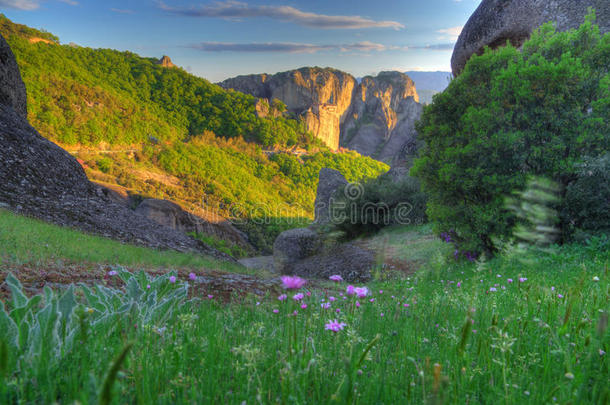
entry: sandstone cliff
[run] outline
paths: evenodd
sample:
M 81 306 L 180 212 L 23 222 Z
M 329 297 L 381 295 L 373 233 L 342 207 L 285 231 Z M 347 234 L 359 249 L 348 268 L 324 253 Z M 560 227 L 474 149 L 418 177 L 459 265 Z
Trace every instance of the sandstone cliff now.
M 301 69 L 270 75 L 262 74 L 242 76 L 226 80 L 220 84 L 223 88 L 232 89 L 267 100 L 278 99 L 285 103 L 289 111 L 302 117 L 309 131 L 331 148 L 336 149 L 340 146 L 348 147 L 368 156 L 391 163 L 401 161 L 405 151 L 414 141 L 415 133 L 414 124 L 421 114 L 421 108 L 414 83 L 407 75 L 397 72 L 382 72 L 376 77 L 365 77 L 359 85 L 353 76 L 335 69 L 301 68 Z
M 407 154 L 415 151 L 415 123 L 421 116 L 422 108 L 413 81 L 405 74 L 398 72 L 382 72 L 376 77 L 367 77 L 363 78 L 357 90 L 344 126 L 341 133 L 341 144 L 360 153 L 391 164 L 403 163 Z
M 232 89 L 260 98 L 264 98 L 269 100 L 278 99 L 285 103 L 289 111 L 302 117 L 307 125 L 307 129 L 333 150 L 339 147 L 341 127 L 347 115 L 357 83 L 354 77 L 346 73 L 332 69 L 310 68 L 303 68 L 296 70 L 270 75 L 265 74 L 241 76 L 224 81 L 220 84 L 223 88 Z

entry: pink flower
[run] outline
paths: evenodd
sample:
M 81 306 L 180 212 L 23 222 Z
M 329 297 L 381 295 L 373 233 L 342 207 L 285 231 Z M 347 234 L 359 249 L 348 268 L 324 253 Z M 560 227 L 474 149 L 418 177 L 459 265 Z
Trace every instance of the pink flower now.
M 526 279 L 528 278 L 521 277 L 520 279 L 519 277 L 519 282 L 522 283 L 528 280 Z
M 149 289 L 151 289 L 151 285 L 149 284 L 147 284 L 146 288 Z
M 278 312 L 279 314 L 279 310 L 277 309 L 273 309 L 273 313 L 277 314 Z
M 553 285 L 551 288 L 551 291 L 554 291 L 555 289 L 555 288 Z
M 330 302 L 333 302 L 337 299 L 333 296 L 330 296 L 329 299 Z
M 491 287 L 489 290 L 489 291 L 494 292 L 498 291 L 497 290 L 495 287 Z
M 384 313 L 380 313 L 380 317 L 384 317 Z
M 366 297 L 369 293 L 369 289 L 366 287 L 356 287 L 354 290 L 354 291 L 358 298 L 362 298 Z
M 558 294 L 558 298 L 562 299 L 563 298 L 565 297 L 561 294 Z
M 299 289 L 303 287 L 306 283 L 307 281 L 297 276 L 282 276 L 281 281 L 282 279 L 283 287 L 286 289 Z
M 112 270 L 108 272 L 109 277 L 110 276 L 114 276 L 118 274 L 118 272 L 114 270 Z
M 371 298 L 369 301 L 372 303 L 375 302 L 375 298 Z
M 325 330 L 329 330 L 334 332 L 338 332 L 344 329 L 346 325 L 346 324 L 342 322 L 338 322 L 336 319 L 332 321 L 330 321 L 326 324 L 325 325 Z
M 379 290 L 379 294 L 383 294 L 383 290 Z
M 339 275 L 332 275 L 328 278 L 332 281 L 339 282 L 343 281 L 343 278 Z
M 292 300 L 298 301 L 302 300 L 304 297 L 305 296 L 301 293 L 297 293 L 299 294 L 295 294 L 292 298 L 294 299 Z
M 457 283 L 456 285 L 459 289 L 461 287 L 461 281 Z
M 352 285 L 348 285 L 346 289 L 346 293 L 349 295 L 354 295 L 355 293 L 355 287 Z
M 303 303 L 301 306 L 302 309 L 306 309 L 307 308 L 307 304 Z
M 341 311 L 338 307 L 336 310 L 337 313 L 340 313 Z
M 299 315 L 298 314 L 298 311 L 296 310 L 295 309 L 292 315 L 295 316 Z
M 404 303 L 403 305 L 406 309 L 407 308 L 410 306 L 408 303 Z
M 312 293 L 309 291 L 307 291 L 306 294 L 306 296 L 311 297 Z
M 177 279 L 176 278 L 175 276 L 170 276 L 169 279 L 170 283 L 175 283 Z
M 281 301 L 283 301 L 287 299 L 287 295 L 285 294 L 281 294 L 283 295 L 278 296 L 278 300 Z
M 328 301 L 327 303 L 322 303 L 321 306 L 323 309 L 328 309 L 332 306 L 331 305 Z
M 208 297 L 208 299 L 213 299 L 214 295 L 210 294 L 206 297 Z
M 191 272 L 190 274 L 189 272 L 189 278 L 191 281 L 195 281 L 197 277 L 196 278 L 196 274 Z
M 359 301 L 357 301 L 355 305 L 357 305 L 355 306 L 359 308 L 361 305 Z

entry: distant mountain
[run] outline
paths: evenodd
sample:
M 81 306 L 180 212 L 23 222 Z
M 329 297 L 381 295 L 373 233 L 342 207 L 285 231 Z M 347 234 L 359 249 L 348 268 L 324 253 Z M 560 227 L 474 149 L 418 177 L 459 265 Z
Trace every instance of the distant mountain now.
M 414 71 L 407 71 L 406 73 L 415 83 L 416 88 L 420 98 L 420 102 L 424 104 L 429 104 L 432 100 L 432 96 L 437 93 L 445 90 L 451 79 L 451 72 L 439 71 L 430 72 Z

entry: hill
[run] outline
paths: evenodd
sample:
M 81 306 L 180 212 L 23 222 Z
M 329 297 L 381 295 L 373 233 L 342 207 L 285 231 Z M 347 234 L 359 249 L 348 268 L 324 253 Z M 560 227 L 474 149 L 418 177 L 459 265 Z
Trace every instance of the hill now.
M 224 89 L 178 68 L 164 68 L 153 58 L 143 58 L 133 53 L 61 44 L 58 38 L 51 34 L 14 23 L 0 14 L 0 31 L 14 51 L 27 91 L 29 121 L 43 136 L 67 149 L 79 159 L 89 178 L 119 189 L 136 198 L 152 197 L 170 199 L 188 207 L 202 208 L 226 217 L 239 219 L 239 226 L 247 232 L 256 248 L 266 250 L 278 231 L 311 220 L 318 172 L 323 166 L 341 170 L 350 181 L 375 176 L 388 169 L 386 165 L 354 153 L 332 154 L 306 131 L 303 123 L 278 110 L 263 117 L 257 111 L 257 99 L 249 95 Z M 288 148 L 298 148 L 298 154 L 291 153 Z M 270 109 L 281 109 L 281 105 L 270 105 Z M 46 41 L 32 41 L 39 37 Z

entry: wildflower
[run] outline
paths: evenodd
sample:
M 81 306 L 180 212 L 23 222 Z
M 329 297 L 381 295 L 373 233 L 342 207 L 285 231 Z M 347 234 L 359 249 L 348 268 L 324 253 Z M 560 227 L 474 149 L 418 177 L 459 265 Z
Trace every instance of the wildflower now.
M 94 309 L 93 308 L 89 308 L 89 306 L 86 310 L 86 312 L 90 314 L 94 313 Z
M 408 303 L 404 303 L 403 305 L 406 309 L 407 308 L 410 306 Z
M 260 302 L 256 302 L 255 306 L 256 304 L 256 306 L 260 306 L 261 303 Z
M 306 296 L 311 297 L 312 293 L 309 291 L 307 291 L 306 294 Z
M 606 354 L 606 352 L 604 350 L 600 349 L 599 350 L 599 355 L 602 356 Z
M 195 281 L 196 279 L 196 274 L 191 272 L 190 274 L 189 272 L 189 278 L 191 281 Z
M 509 278 L 508 280 L 507 278 L 507 282 L 510 284 L 513 283 L 513 279 Z
M 279 310 L 277 309 L 273 309 L 273 313 L 277 314 L 278 312 L 279 314 Z
M 356 287 L 354 290 L 354 291 L 358 298 L 362 298 L 367 296 L 369 293 L 369 289 L 366 287 Z
M 488 290 L 491 292 L 495 292 L 498 290 L 494 287 L 492 287 Z
M 294 299 L 292 300 L 298 301 L 302 300 L 304 297 L 305 296 L 301 293 L 297 293 L 299 294 L 295 294 L 292 298 Z
M 326 302 L 328 303 L 322 303 L 321 306 L 323 309 L 329 309 L 331 306 L 330 302 Z
M 336 310 L 337 313 L 340 313 L 341 311 L 338 307 Z
M 594 276 L 592 280 L 595 282 L 598 282 L 600 280 L 598 276 Z
M 375 302 L 375 298 L 371 298 L 369 301 L 372 303 Z
M 295 309 L 292 315 L 295 316 L 299 315 L 298 314 L 298 311 L 296 310 Z
M 147 284 L 146 288 L 149 289 L 151 289 L 151 285 L 149 284 Z
M 457 283 L 456 285 L 459 289 L 461 287 L 461 281 Z
M 170 276 L 169 279 L 170 283 L 175 283 L 177 279 L 176 278 L 175 276 Z
M 287 299 L 287 295 L 285 294 L 280 294 L 282 295 L 278 296 L 278 299 L 279 301 L 283 301 Z
M 383 290 L 379 290 L 379 294 L 383 294 Z
M 306 309 L 307 308 L 307 304 L 303 303 L 301 306 L 301 309 Z
M 563 298 L 565 297 L 561 294 L 558 294 L 558 298 L 562 299 Z
M 359 301 L 356 301 L 356 305 L 355 303 L 356 307 L 358 307 L 358 309 L 361 305 Z
M 303 287 L 306 283 L 306 280 L 303 279 L 297 276 L 282 276 L 281 281 L 282 279 L 283 287 L 286 289 L 299 289 Z
M 555 291 L 555 287 L 553 285 L 551 288 L 551 291 Z
M 112 270 L 108 272 L 109 277 L 110 276 L 114 276 L 118 274 L 118 272 L 114 270 Z
M 567 373 L 565 373 L 565 378 L 570 379 L 568 380 L 573 380 L 574 378 L 574 374 L 573 374 L 569 372 Z
M 332 281 L 339 282 L 343 281 L 343 278 L 339 275 L 332 275 L 328 278 Z
M 346 325 L 346 324 L 342 322 L 338 322 L 336 319 L 332 321 L 329 321 L 329 323 L 325 324 L 325 330 L 329 330 L 334 332 L 338 332 L 344 329 Z
M 329 299 L 330 302 L 333 302 L 337 299 L 333 296 L 330 296 Z
M 384 317 L 384 313 L 380 313 L 380 317 Z
M 214 295 L 210 294 L 208 294 L 207 298 L 208 296 L 208 299 L 213 299 Z
M 476 331 L 478 330 L 474 329 L 473 328 L 472 333 L 476 334 L 478 332 Z
M 499 274 L 498 273 L 497 278 L 501 278 L 503 276 Z
M 521 277 L 520 276 L 519 281 L 521 283 L 525 283 L 523 282 L 527 281 L 527 278 Z
M 348 295 L 354 295 L 355 293 L 355 287 L 352 285 L 348 285 L 346 289 L 347 296 Z

